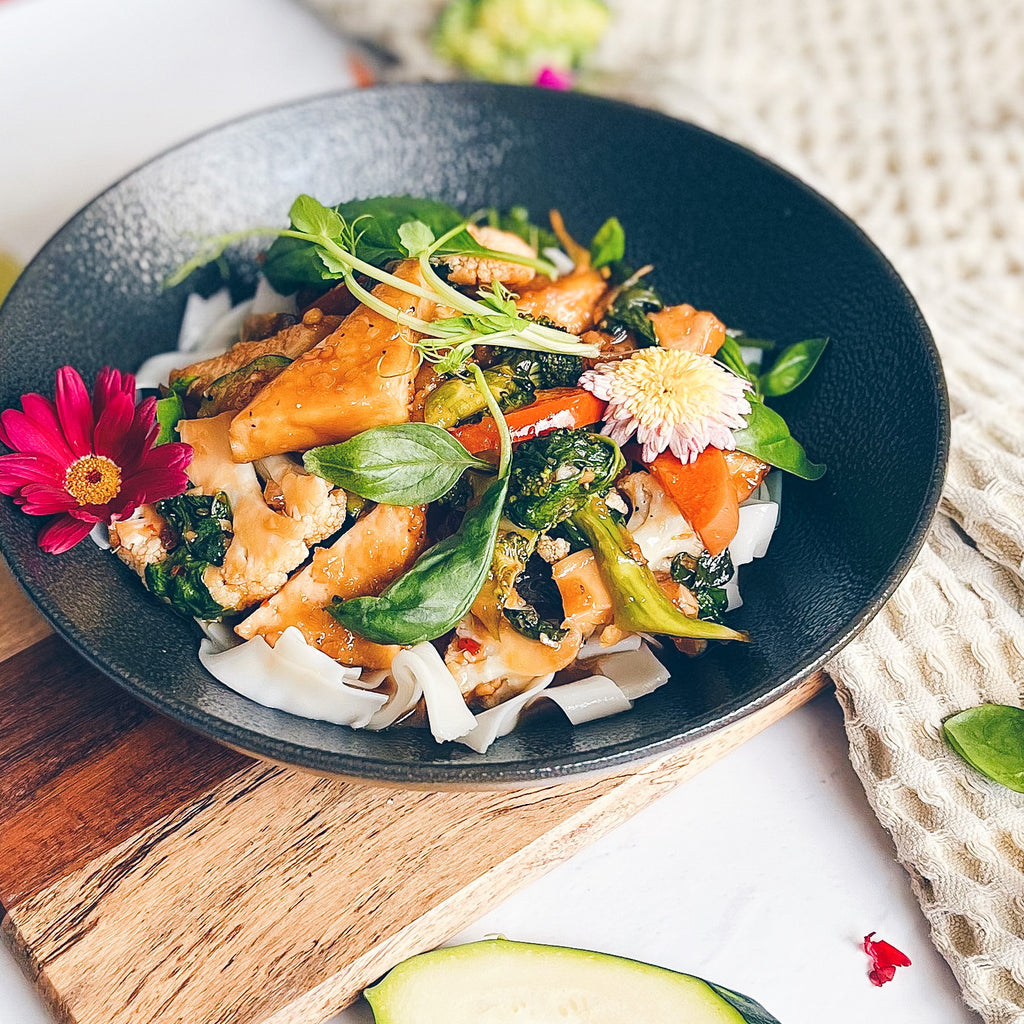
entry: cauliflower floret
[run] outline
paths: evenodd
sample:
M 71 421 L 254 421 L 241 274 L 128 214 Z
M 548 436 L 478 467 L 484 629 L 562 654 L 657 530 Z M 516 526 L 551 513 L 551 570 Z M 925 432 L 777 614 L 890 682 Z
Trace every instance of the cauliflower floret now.
M 151 503 L 138 507 L 128 518 L 109 524 L 110 547 L 121 560 L 144 579 L 146 566 L 162 561 L 168 555 L 167 538 L 167 523 Z
M 634 510 L 626 526 L 653 572 L 668 572 L 673 558 L 683 551 L 698 557 L 704 548 L 698 536 L 675 504 L 651 475 L 645 472 L 637 472 L 627 476 L 618 482 L 618 489 L 629 498 Z
M 450 269 L 449 281 L 454 284 L 466 286 L 486 285 L 498 281 L 508 285 L 521 285 L 532 281 L 535 275 L 534 268 L 510 262 L 470 255 L 455 255 L 448 257 L 445 261 Z M 525 241 L 512 233 L 488 226 L 469 225 L 467 230 L 480 245 L 494 250 L 532 258 L 536 258 L 536 251 Z
M 225 492 L 231 507 L 233 536 L 221 566 L 209 565 L 203 576 L 203 581 L 214 601 L 229 610 L 242 609 L 263 600 L 281 588 L 291 572 L 306 559 L 309 550 L 305 541 L 306 525 L 303 521 L 273 510 L 266 503 L 254 466 L 249 463 L 237 463 L 232 460 L 228 440 L 228 428 L 233 414 L 229 412 L 211 418 L 183 421 L 178 425 L 182 440 L 193 448 L 193 458 L 187 473 L 199 492 L 210 495 Z
M 557 562 L 569 555 L 572 546 L 565 539 L 553 537 L 548 534 L 542 534 L 537 542 L 536 553 L 543 559 L 550 564 Z
M 346 492 L 341 488 L 334 488 L 324 479 L 308 472 L 299 464 L 286 456 L 270 456 L 256 462 L 256 471 L 267 481 L 264 491 L 264 497 L 271 508 L 281 511 L 291 518 L 302 522 L 304 527 L 303 541 L 309 547 L 326 539 L 341 529 L 345 521 L 347 505 Z

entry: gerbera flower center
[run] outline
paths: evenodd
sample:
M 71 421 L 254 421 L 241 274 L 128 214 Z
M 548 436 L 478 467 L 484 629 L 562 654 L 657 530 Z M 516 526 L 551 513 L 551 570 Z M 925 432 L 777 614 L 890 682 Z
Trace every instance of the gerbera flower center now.
M 88 455 L 79 458 L 67 468 L 64 480 L 64 489 L 81 505 L 102 505 L 114 500 L 121 488 L 121 469 L 108 457 L 96 455 Z

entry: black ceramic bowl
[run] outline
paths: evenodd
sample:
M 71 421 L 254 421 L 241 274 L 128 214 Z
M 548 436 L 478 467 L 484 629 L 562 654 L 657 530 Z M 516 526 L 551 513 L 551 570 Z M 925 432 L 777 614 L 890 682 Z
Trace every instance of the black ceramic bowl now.
M 207 133 L 152 161 L 105 192 L 61 229 L 26 270 L 0 311 L 1 408 L 31 389 L 52 394 L 54 370 L 71 362 L 90 379 L 106 363 L 131 371 L 148 355 L 173 347 L 188 290 L 213 291 L 221 282 L 213 267 L 168 292 L 162 279 L 194 253 L 198 236 L 282 222 L 295 195 L 306 191 L 327 202 L 379 194 L 413 193 L 441 198 L 461 209 L 525 204 L 538 216 L 557 207 L 578 237 L 586 238 L 612 213 L 625 225 L 629 261 L 657 263 L 654 280 L 667 300 L 714 310 L 726 323 L 783 343 L 827 334 L 832 344 L 809 382 L 778 406 L 813 457 L 830 467 L 820 483 L 785 479 L 782 523 L 767 557 L 742 570 L 744 606 L 730 617 L 754 642 L 719 646 L 701 659 L 672 659 L 673 680 L 625 714 L 574 729 L 553 718 L 528 724 L 481 755 L 408 727 L 374 734 L 302 719 L 256 705 L 216 682 L 198 663 L 196 628 L 148 595 L 118 560 L 86 543 L 59 558 L 41 553 L 34 544 L 39 522 L 0 502 L 3 555 L 52 625 L 75 647 L 138 698 L 192 728 L 245 752 L 327 773 L 401 784 L 439 786 L 499 786 L 542 782 L 648 758 L 715 730 L 777 699 L 847 642 L 885 602 L 921 545 L 939 496 L 948 446 L 947 400 L 937 353 L 917 307 L 889 264 L 852 223 L 798 180 L 756 156 L 703 130 L 647 111 L 580 95 L 507 87 L 457 84 L 396 87 L 344 93 L 257 114 Z M 254 286 L 256 242 L 228 256 L 231 288 L 240 299 Z

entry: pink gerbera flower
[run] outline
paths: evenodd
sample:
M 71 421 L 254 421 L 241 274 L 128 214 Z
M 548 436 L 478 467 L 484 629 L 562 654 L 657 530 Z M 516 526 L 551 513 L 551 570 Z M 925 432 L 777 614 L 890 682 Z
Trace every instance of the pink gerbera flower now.
M 56 554 L 68 550 L 84 538 L 96 523 L 124 519 L 141 505 L 183 493 L 189 485 L 184 469 L 192 459 L 192 449 L 182 442 L 153 446 L 160 431 L 155 419 L 155 399 L 149 398 L 136 407 L 134 376 L 106 367 L 97 375 L 92 399 L 79 373 L 67 365 L 56 372 L 56 401 L 32 392 L 21 397 L 22 410 L 9 409 L 0 414 L 0 441 L 14 452 L 0 456 L 0 492 L 12 497 L 26 514 L 57 516 L 39 534 L 38 543 L 43 550 Z
M 692 461 L 708 446 L 729 450 L 735 447 L 732 431 L 744 427 L 751 410 L 746 394 L 751 386 L 708 355 L 698 354 L 685 350 L 650 347 L 634 353 L 631 357 L 612 363 L 600 364 L 582 375 L 578 384 L 607 402 L 603 432 L 622 446 L 634 436 L 643 447 L 642 460 L 649 463 L 667 448 L 684 463 Z

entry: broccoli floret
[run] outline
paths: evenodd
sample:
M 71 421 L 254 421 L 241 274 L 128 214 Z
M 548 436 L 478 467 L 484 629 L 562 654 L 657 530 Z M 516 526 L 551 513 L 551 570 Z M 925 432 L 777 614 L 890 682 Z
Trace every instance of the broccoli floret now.
M 517 83 L 532 83 L 544 67 L 566 71 L 575 68 L 589 51 L 594 48 L 606 29 L 610 16 L 607 6 L 599 0 L 453 0 L 444 9 L 437 23 L 433 43 L 438 56 L 459 66 L 471 75 L 488 80 Z
M 581 357 L 575 355 L 534 352 L 534 367 L 531 373 L 531 379 L 535 379 L 537 388 L 544 389 L 575 386 L 583 372 L 583 362 Z
M 517 447 L 512 464 L 506 508 L 507 517 L 521 527 L 546 531 L 568 518 L 590 501 L 593 496 L 605 494 L 626 464 L 618 445 L 610 438 L 581 429 L 557 429 L 546 435 L 526 441 Z

